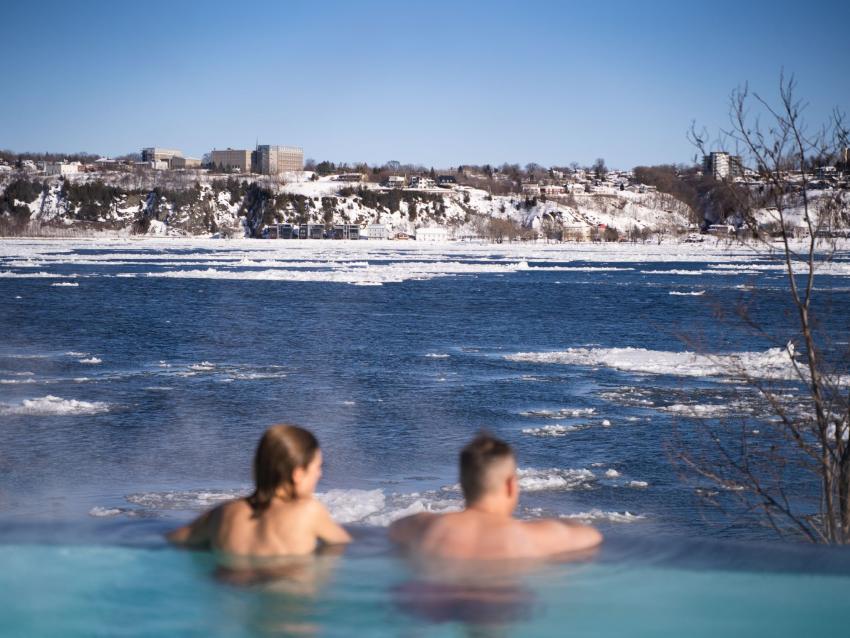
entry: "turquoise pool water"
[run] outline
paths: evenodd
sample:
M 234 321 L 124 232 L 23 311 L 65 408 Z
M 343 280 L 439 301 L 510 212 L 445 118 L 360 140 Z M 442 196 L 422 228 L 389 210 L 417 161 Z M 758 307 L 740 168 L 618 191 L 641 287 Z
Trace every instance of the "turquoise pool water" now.
M 484 585 L 448 585 L 431 582 L 388 547 L 381 533 L 361 531 L 358 544 L 341 557 L 319 557 L 278 579 L 244 579 L 222 572 L 210 554 L 173 550 L 152 537 L 138 545 L 42 544 L 10 542 L 0 545 L 0 633 L 4 636 L 249 636 L 288 635 L 361 636 L 443 636 L 466 635 L 528 636 L 802 636 L 833 635 L 846 624 L 850 575 L 846 553 L 804 548 L 763 549 L 726 543 L 703 546 L 672 540 L 635 546 L 633 541 L 612 539 L 591 561 L 524 568 L 518 576 L 483 577 Z

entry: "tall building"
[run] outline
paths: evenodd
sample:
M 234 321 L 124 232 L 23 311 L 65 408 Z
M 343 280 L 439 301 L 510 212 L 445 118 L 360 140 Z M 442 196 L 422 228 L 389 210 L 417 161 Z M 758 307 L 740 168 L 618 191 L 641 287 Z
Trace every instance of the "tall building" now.
M 742 164 L 740 156 L 731 155 L 727 152 L 718 152 L 716 151 L 704 156 L 703 161 L 703 174 L 710 175 L 717 180 L 727 179 L 737 177 L 743 175 Z
M 303 149 L 299 147 L 268 145 L 258 145 L 255 153 L 254 172 L 266 175 L 277 175 L 286 172 L 303 170 Z
M 227 170 L 232 170 L 237 169 L 242 173 L 250 173 L 252 170 L 252 151 L 243 149 L 228 149 L 222 150 L 212 150 L 210 154 L 210 161 L 216 168 L 221 167 Z
M 182 152 L 178 150 L 155 147 L 142 148 L 141 154 L 143 162 L 156 162 L 162 160 L 168 162 L 175 157 L 183 157 Z

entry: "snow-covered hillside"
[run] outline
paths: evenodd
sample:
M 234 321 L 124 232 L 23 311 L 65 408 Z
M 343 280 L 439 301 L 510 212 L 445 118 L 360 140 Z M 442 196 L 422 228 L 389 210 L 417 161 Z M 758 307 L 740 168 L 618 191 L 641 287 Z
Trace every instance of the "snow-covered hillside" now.
M 673 233 L 683 232 L 694 217 L 689 207 L 667 194 L 614 191 L 607 193 L 581 193 L 552 199 L 529 199 L 519 195 L 491 195 L 486 191 L 469 187 L 390 190 L 371 184 L 339 182 L 332 176 L 318 178 L 307 172 L 290 175 L 285 184 L 257 178 L 212 176 L 199 173 L 181 181 L 168 175 L 153 179 L 106 172 L 81 174 L 62 178 L 42 178 L 20 197 L 10 198 L 18 221 L 85 230 L 111 230 L 139 234 L 201 236 L 221 234 L 229 236 L 260 236 L 264 227 L 274 223 L 368 224 L 385 224 L 389 232 L 414 233 L 418 227 L 445 227 L 450 238 L 484 235 L 492 220 L 509 220 L 517 228 L 546 234 L 556 229 L 577 239 L 587 238 L 602 225 L 626 234 L 635 231 Z M 0 182 L 0 192 L 9 187 L 15 180 L 9 175 Z

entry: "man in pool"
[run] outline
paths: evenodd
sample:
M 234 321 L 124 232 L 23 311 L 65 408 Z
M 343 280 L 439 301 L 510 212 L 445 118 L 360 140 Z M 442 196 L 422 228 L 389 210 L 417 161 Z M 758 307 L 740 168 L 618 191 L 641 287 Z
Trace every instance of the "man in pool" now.
M 601 543 L 602 535 L 593 527 L 556 520 L 521 521 L 514 518 L 513 513 L 518 503 L 519 489 L 515 456 L 509 444 L 487 434 L 481 434 L 462 449 L 460 456 L 460 481 L 466 505 L 464 511 L 444 514 L 420 513 L 400 519 L 391 525 L 389 535 L 394 542 L 418 554 L 447 559 L 495 560 L 502 559 L 535 559 L 592 549 Z

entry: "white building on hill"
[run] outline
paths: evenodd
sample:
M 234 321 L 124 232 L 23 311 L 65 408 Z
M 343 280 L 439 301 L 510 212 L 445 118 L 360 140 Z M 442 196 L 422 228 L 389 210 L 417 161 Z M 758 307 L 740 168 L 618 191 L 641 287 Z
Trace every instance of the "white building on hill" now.
M 448 233 L 445 228 L 437 227 L 431 227 L 427 228 L 417 228 L 415 232 L 415 237 L 417 241 L 429 241 L 434 242 L 447 241 L 448 237 Z
M 367 237 L 369 240 L 388 239 L 390 238 L 390 232 L 386 224 L 370 224 L 367 229 Z
M 45 165 L 45 173 L 48 175 L 59 175 L 61 176 L 75 174 L 79 172 L 80 162 L 63 162 L 47 162 Z

